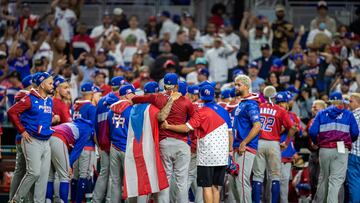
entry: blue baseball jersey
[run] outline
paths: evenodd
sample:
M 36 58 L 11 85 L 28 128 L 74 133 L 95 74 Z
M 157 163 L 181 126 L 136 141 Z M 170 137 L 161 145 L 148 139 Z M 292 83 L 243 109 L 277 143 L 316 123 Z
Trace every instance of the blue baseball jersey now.
M 96 121 L 96 107 L 90 102 L 92 101 L 84 100 L 78 100 L 74 105 L 73 119 L 82 118 L 88 120 L 89 120 L 93 123 L 97 122 Z M 95 147 L 95 144 L 93 134 L 92 137 L 88 142 L 86 145 L 88 147 Z

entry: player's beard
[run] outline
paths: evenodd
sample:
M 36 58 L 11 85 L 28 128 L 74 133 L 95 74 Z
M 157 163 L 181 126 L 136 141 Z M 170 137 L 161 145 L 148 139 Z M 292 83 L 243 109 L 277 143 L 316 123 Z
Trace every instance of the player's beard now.
M 46 90 L 47 95 L 53 95 L 54 91 L 53 89 L 50 89 Z

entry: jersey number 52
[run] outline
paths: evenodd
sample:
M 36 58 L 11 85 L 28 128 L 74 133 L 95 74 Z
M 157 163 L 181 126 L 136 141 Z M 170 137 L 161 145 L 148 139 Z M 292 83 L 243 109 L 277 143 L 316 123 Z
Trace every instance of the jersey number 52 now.
M 272 132 L 272 128 L 274 124 L 275 120 L 274 117 L 270 117 L 260 116 L 261 128 L 263 131 Z

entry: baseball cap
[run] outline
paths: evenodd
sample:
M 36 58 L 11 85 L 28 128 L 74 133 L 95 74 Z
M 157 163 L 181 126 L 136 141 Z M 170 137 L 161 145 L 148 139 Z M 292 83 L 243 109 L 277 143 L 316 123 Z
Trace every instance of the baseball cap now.
M 256 61 L 252 61 L 249 65 L 249 68 L 254 68 L 259 69 L 258 63 Z
M 181 96 L 185 96 L 187 92 L 187 83 L 184 81 L 179 81 L 178 85 L 179 83 L 178 91 L 183 95 Z
M 199 94 L 199 86 L 197 85 L 190 85 L 189 87 L 188 85 L 187 92 L 190 94 Z
M 123 9 L 119 8 L 116 8 L 113 10 L 113 14 L 116 15 L 121 15 L 123 13 Z
M 276 67 L 281 67 L 283 64 L 282 60 L 279 58 L 275 58 L 273 61 L 272 65 Z
M 206 65 L 207 63 L 207 61 L 205 57 L 198 57 L 197 59 L 196 57 L 195 63 L 196 65 L 201 64 Z
M 131 72 L 132 70 L 133 69 L 129 66 L 123 66 L 121 65 L 116 67 L 124 72 Z
M 232 21 L 229 19 L 225 20 L 224 21 L 224 25 L 225 27 L 229 27 L 232 26 Z
M 96 86 L 93 86 L 93 92 L 95 93 L 99 93 L 104 91 L 100 88 Z
M 281 11 L 285 11 L 285 7 L 281 4 L 278 4 L 275 6 L 275 10 L 276 12 Z
M 206 86 L 201 87 L 200 92 L 200 99 L 204 101 L 212 101 L 214 99 L 215 95 L 215 91 L 213 86 L 209 85 L 204 85 Z
M 41 72 L 37 72 L 33 74 L 32 75 L 32 84 L 36 84 L 36 79 L 39 75 Z
M 120 96 L 124 96 L 131 93 L 135 93 L 136 90 L 135 89 L 133 86 L 133 85 L 128 84 L 130 85 L 125 85 L 120 88 L 119 93 Z
M 204 52 L 204 50 L 200 47 L 196 48 L 195 47 L 194 52 Z
M 154 21 L 158 20 L 157 19 L 156 16 L 152 16 L 154 15 L 150 16 L 149 16 L 148 20 L 149 22 Z
M 265 49 L 269 50 L 270 48 L 269 44 L 266 43 L 261 45 L 261 50 L 265 50 Z
M 106 50 L 104 48 L 100 48 L 97 52 L 97 54 L 100 54 L 105 53 L 106 55 Z
M 202 75 L 207 76 L 205 77 L 209 77 L 209 73 L 208 69 L 204 68 L 203 68 L 199 70 L 199 74 Z
M 34 66 L 36 67 L 43 66 L 44 65 L 43 60 L 39 59 L 36 59 L 34 62 Z
M 42 72 L 40 73 L 39 73 L 37 77 L 35 79 L 35 84 L 38 86 L 45 80 L 50 77 L 52 76 L 48 73 L 46 72 Z
M 167 73 L 164 77 L 164 85 L 178 85 L 178 75 L 174 73 Z
M 112 78 L 110 82 L 110 85 L 114 87 L 117 87 L 123 85 L 125 81 L 124 78 L 125 77 L 119 76 Z
M 26 76 L 22 81 L 21 81 L 24 88 L 28 87 L 28 86 L 32 85 L 32 77 L 34 76 L 31 75 Z
M 233 78 L 238 77 L 236 76 L 241 75 L 245 74 L 243 70 L 241 69 L 236 69 L 232 72 L 233 74 Z
M 342 101 L 343 99 L 343 97 L 341 93 L 339 92 L 334 92 L 329 95 L 329 100 L 332 101 Z
M 355 51 L 360 50 L 360 44 L 357 44 L 354 48 Z
M 170 18 L 171 15 L 169 11 L 164 10 L 164 11 L 161 12 L 161 16 L 163 16 L 169 18 Z
M 176 65 L 174 61 L 170 59 L 166 61 L 163 66 L 165 68 L 170 68 L 175 66 Z
M 100 70 L 96 70 L 95 72 L 95 76 L 100 75 L 102 74 L 105 78 L 106 76 L 105 72 L 104 72 Z
M 277 103 L 288 102 L 289 100 L 288 96 L 286 92 L 278 92 L 275 97 L 275 102 Z
M 61 76 L 59 75 L 55 77 L 54 80 L 54 88 L 56 88 L 61 84 L 66 82 L 66 80 Z
M 199 84 L 199 88 L 201 89 L 203 87 L 207 85 L 209 85 L 215 88 L 216 86 L 216 82 L 210 82 L 209 80 L 205 80 L 207 81 L 204 81 Z
M 151 81 L 149 82 L 147 82 L 144 86 L 144 93 L 148 94 L 151 93 L 155 93 L 159 92 L 159 86 L 157 82 Z
M 323 8 L 328 9 L 328 7 L 326 1 L 319 1 L 317 4 L 317 9 Z
M 224 89 L 226 90 L 222 90 L 221 93 L 221 99 L 226 99 L 232 97 L 230 96 L 231 94 L 231 89 Z
M 83 83 L 80 87 L 81 92 L 85 93 L 88 92 L 92 92 L 94 91 L 94 87 L 93 83 L 89 82 L 84 82 L 86 83 Z

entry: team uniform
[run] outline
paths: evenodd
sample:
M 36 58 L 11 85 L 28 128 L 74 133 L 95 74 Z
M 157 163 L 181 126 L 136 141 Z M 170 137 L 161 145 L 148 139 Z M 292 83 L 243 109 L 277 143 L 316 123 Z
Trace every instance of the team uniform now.
M 28 95 L 23 98 L 11 107 L 8 112 L 9 118 L 16 128 L 19 134 L 20 134 L 26 131 L 30 135 L 32 139 L 31 143 L 25 140 L 21 140 L 21 146 L 26 162 L 26 173 L 19 185 L 12 199 L 19 202 L 25 196 L 36 181 L 34 202 L 45 202 L 46 185 L 51 160 L 50 151 L 49 139 L 53 132 L 51 128 L 52 114 L 52 108 L 53 104 L 51 98 L 42 98 L 36 90 L 32 89 Z
M 225 174 L 225 170 L 228 163 L 229 145 L 229 130 L 232 130 L 231 121 L 228 113 L 225 109 L 213 102 L 206 102 L 202 108 L 195 112 L 191 119 L 186 124 L 195 134 L 198 138 L 197 151 L 197 182 L 199 187 L 211 187 L 212 185 L 223 186 Z
M 248 135 L 252 128 L 254 123 L 260 122 L 260 114 L 258 96 L 259 95 L 253 94 L 248 97 L 242 98 L 236 109 L 232 111 L 233 123 L 233 132 L 234 140 L 233 144 L 234 154 L 234 159 L 239 165 L 239 175 L 236 177 L 231 177 L 230 182 L 231 190 L 237 202 L 252 202 L 251 193 L 251 187 L 250 178 L 253 164 L 258 146 L 258 135 L 246 145 L 246 151 L 241 157 L 238 153 L 238 149 L 241 143 Z
M 160 137 L 160 148 L 161 156 L 168 180 L 170 182 L 173 173 L 175 178 L 175 189 L 176 201 L 179 203 L 188 202 L 188 182 L 187 184 L 189 164 L 191 156 L 190 147 L 187 143 L 188 139 L 188 135 L 184 133 L 178 133 L 167 130 L 160 129 L 159 135 Z M 181 95 L 174 103 L 166 120 L 171 124 L 177 125 L 186 123 L 187 119 L 192 116 L 194 112 L 192 104 L 189 99 Z M 169 95 L 159 93 L 161 94 L 156 94 L 141 96 L 137 96 L 132 99 L 134 104 L 141 103 L 149 103 L 155 105 L 158 109 L 162 109 L 167 103 Z M 169 188 L 160 192 L 159 197 L 159 202 L 167 203 L 170 202 L 170 193 Z
M 60 181 L 60 192 L 59 192 L 61 201 L 66 202 L 68 201 L 69 185 L 70 178 L 69 173 L 70 168 L 72 167 L 74 163 L 79 157 L 88 140 L 92 138 L 93 130 L 93 124 L 91 121 L 79 118 L 72 122 L 61 124 L 57 126 L 53 127 L 54 132 L 50 139 L 51 154 L 51 158 L 52 162 L 49 175 L 47 191 L 46 195 L 46 199 L 52 202 L 53 198 L 54 191 L 54 187 L 55 171 L 59 177 Z
M 120 202 L 122 198 L 122 189 L 124 173 L 124 163 L 126 147 L 128 131 L 129 119 L 130 113 L 133 106 L 126 100 L 121 100 L 111 105 L 108 115 L 108 121 L 109 131 L 111 143 L 110 154 L 110 182 L 111 180 L 110 188 L 111 194 L 110 198 L 110 202 Z
M 317 192 L 315 198 L 315 202 L 327 202 L 329 203 L 338 202 L 338 195 L 341 187 L 345 180 L 347 168 L 349 150 L 351 150 L 352 144 L 358 137 L 359 133 L 359 129 L 354 116 L 351 112 L 345 109 L 334 106 L 331 106 L 317 114 L 309 130 L 309 133 L 313 142 L 319 146 L 320 177 Z
M 293 125 L 293 123 L 287 111 L 283 108 L 277 105 L 269 103 L 264 103 L 260 105 L 260 118 L 261 124 L 260 139 L 258 145 L 258 151 L 255 158 L 253 168 L 253 174 L 254 172 L 253 180 L 254 202 L 258 203 L 260 201 L 262 189 L 262 185 L 264 178 L 265 169 L 269 172 L 269 176 L 272 183 L 271 189 L 272 197 L 272 202 L 276 202 L 279 201 L 280 189 L 281 166 L 280 133 L 283 126 L 287 132 Z
M 71 122 L 72 118 L 70 113 L 70 109 L 68 104 L 67 104 L 63 101 L 61 99 L 53 97 L 53 111 L 54 115 L 58 115 L 60 119 L 59 125 L 60 124 L 68 122 Z
M 92 136 L 88 141 L 85 146 L 79 158 L 74 165 L 74 175 L 72 183 L 72 191 L 71 195 L 72 200 L 76 200 L 76 202 L 81 202 L 85 194 L 86 198 L 92 198 L 92 190 L 93 184 L 91 180 L 95 166 L 94 165 L 96 157 L 95 154 L 95 146 L 94 137 Z M 78 100 L 74 105 L 74 110 L 73 119 L 81 118 L 89 120 L 93 123 L 97 122 L 96 121 L 96 107 L 88 100 Z M 76 193 L 73 192 L 76 191 Z

